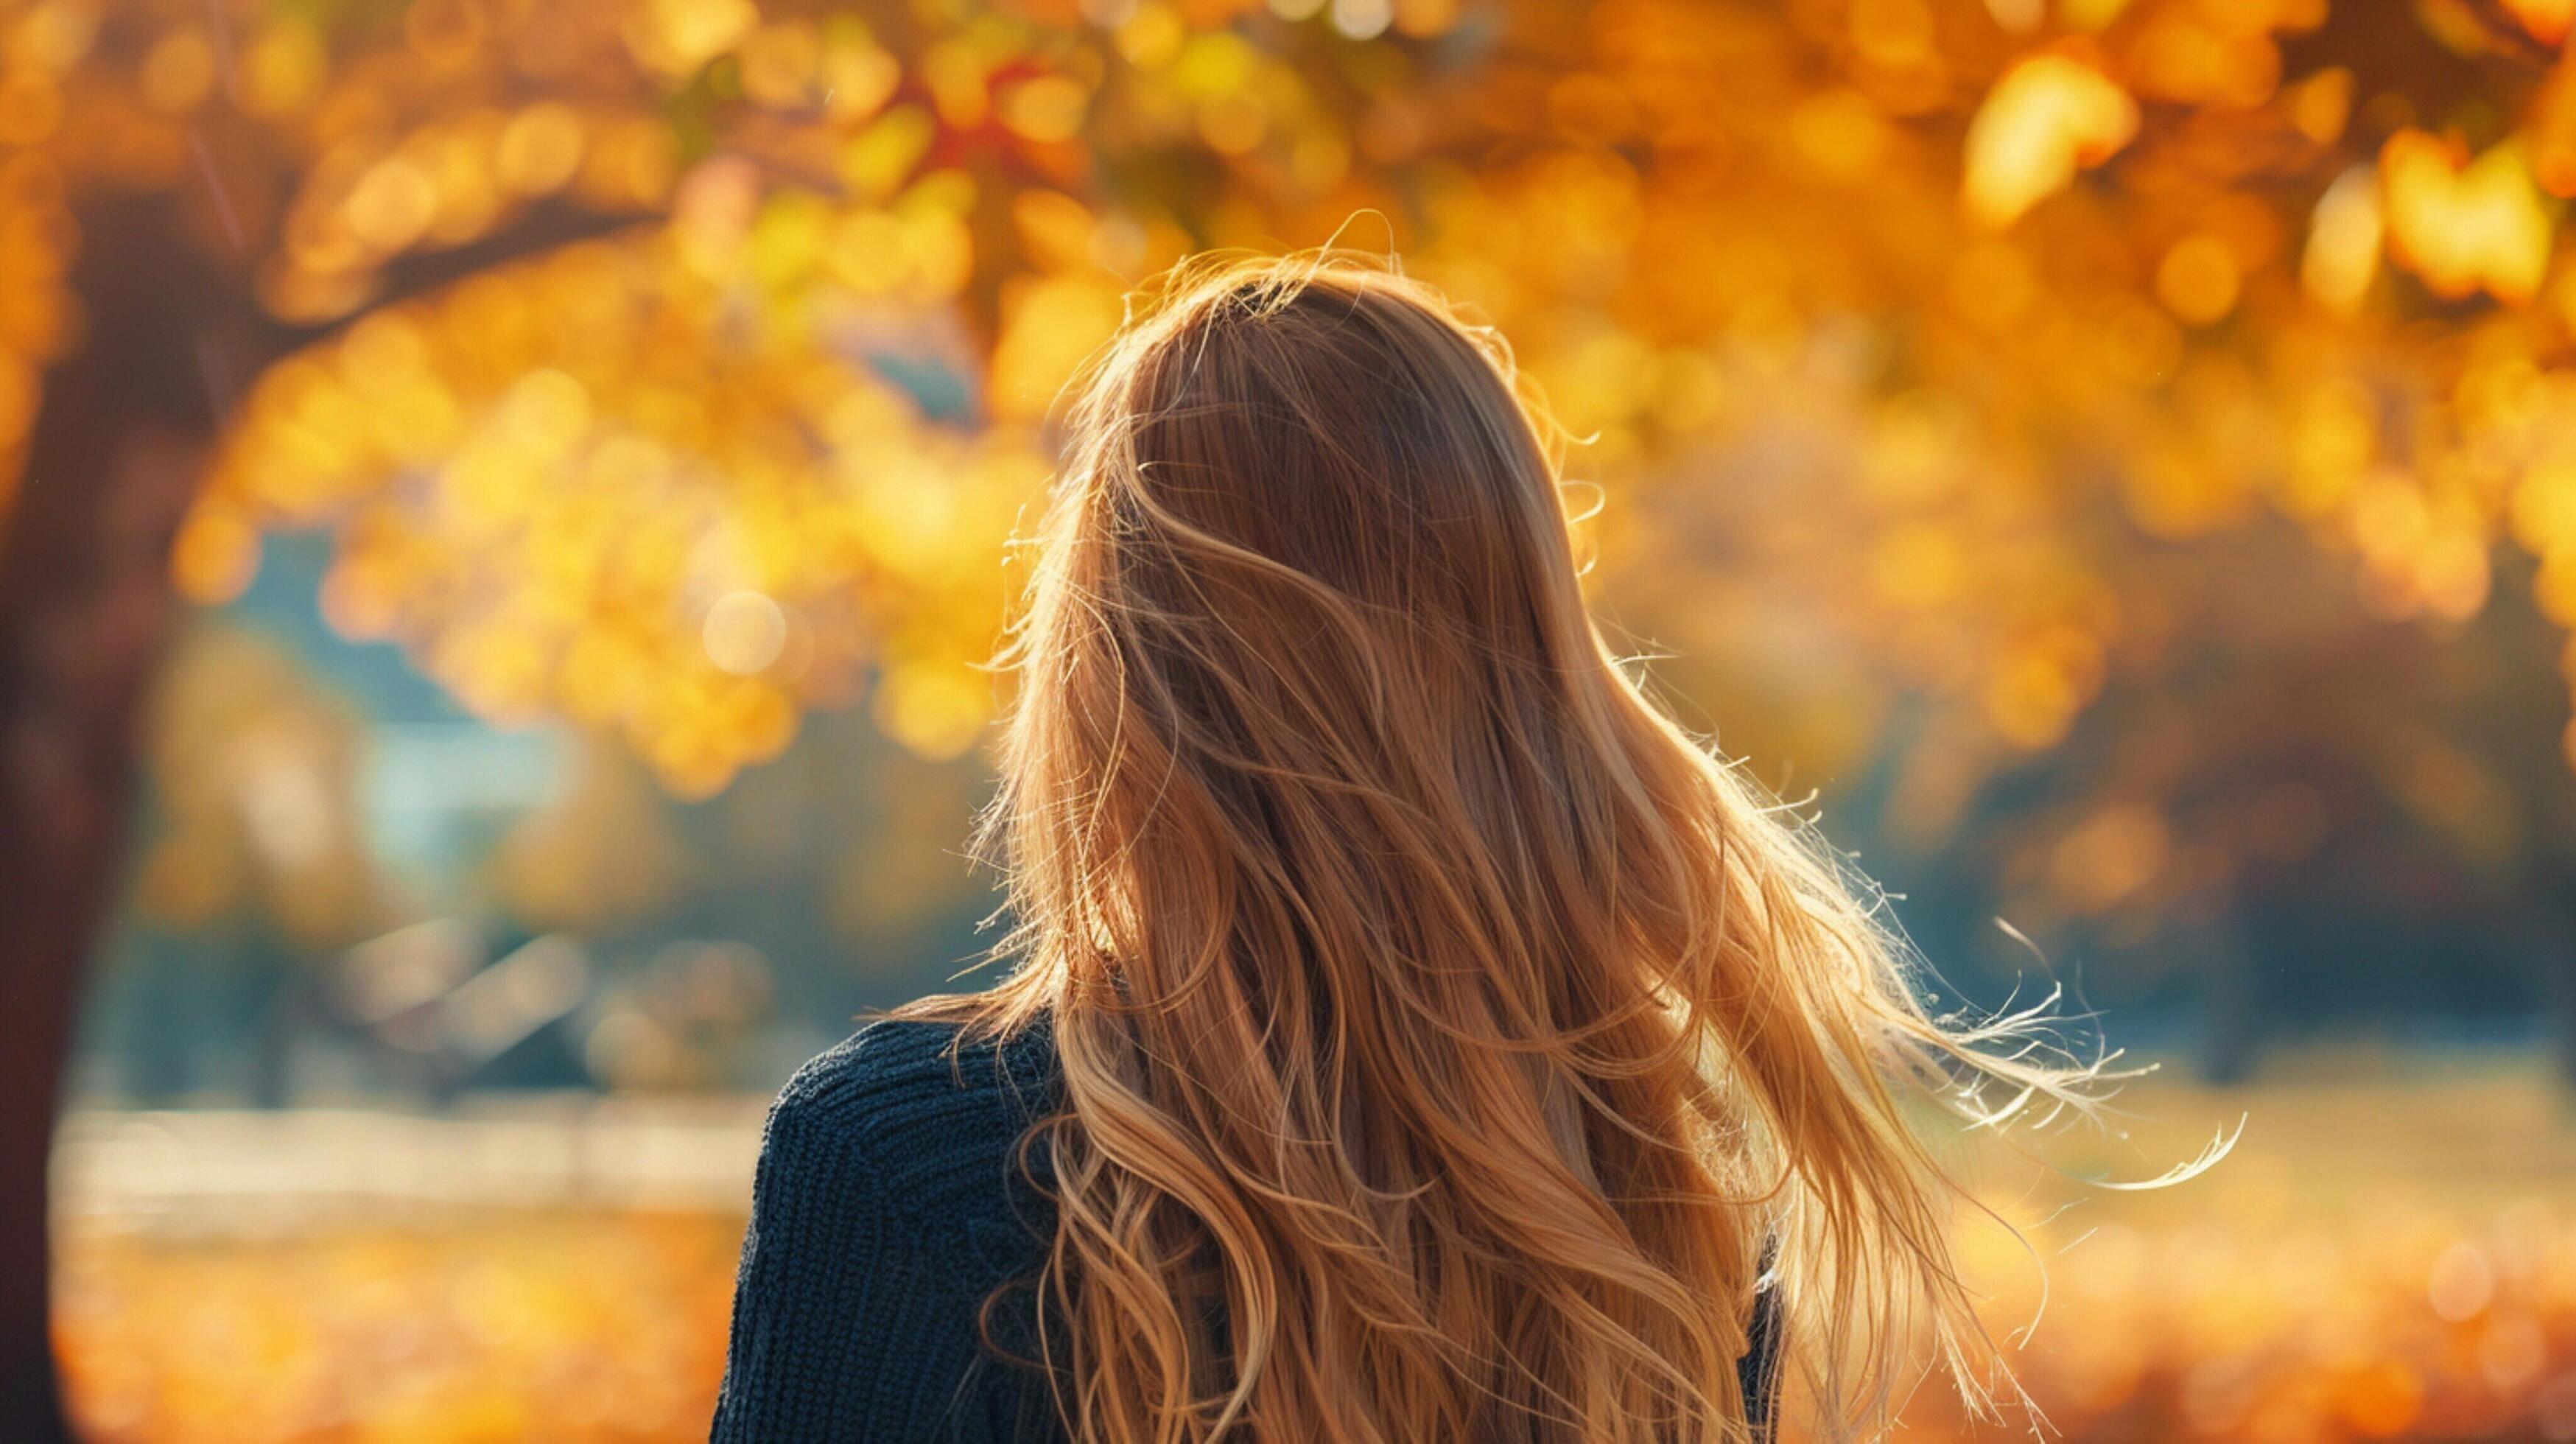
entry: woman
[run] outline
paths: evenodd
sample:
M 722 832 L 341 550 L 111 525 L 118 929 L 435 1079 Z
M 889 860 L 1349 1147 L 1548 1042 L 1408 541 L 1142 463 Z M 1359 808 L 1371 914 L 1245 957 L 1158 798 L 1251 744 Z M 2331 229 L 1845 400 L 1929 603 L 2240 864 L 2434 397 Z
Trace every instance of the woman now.
M 714 1435 L 719 1440 L 1743 1441 L 1759 1436 L 1782 1386 L 1832 1435 L 1868 1427 L 1921 1345 L 1976 1394 L 1984 1345 L 1944 1239 L 1953 1197 L 1902 1116 L 1909 1083 L 1972 1106 L 1977 1080 L 2004 1078 L 2017 1098 L 2065 1098 L 2090 1074 L 2041 1064 L 2024 1015 L 1961 1035 L 1928 1019 L 1908 986 L 1903 952 L 1829 854 L 1648 700 L 1585 613 L 1544 413 L 1517 395 L 1509 353 L 1421 285 L 1339 253 L 1185 266 L 1089 372 L 1008 658 L 1018 675 L 983 840 L 1009 879 L 1014 970 L 990 992 L 913 1003 L 806 1067 L 769 1119 Z

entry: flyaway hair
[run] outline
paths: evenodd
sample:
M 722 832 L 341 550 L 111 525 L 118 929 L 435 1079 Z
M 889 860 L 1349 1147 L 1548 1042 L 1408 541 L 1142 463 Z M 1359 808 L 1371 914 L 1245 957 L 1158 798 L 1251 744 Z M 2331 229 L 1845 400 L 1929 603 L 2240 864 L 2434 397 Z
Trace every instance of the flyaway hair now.
M 1051 1014 L 1065 1105 L 1031 1140 L 1050 1151 L 1057 1211 L 1040 1334 L 1067 1426 L 1081 1441 L 1742 1441 L 1752 1437 L 1736 1376 L 1766 1259 L 1776 1274 L 1786 1392 L 1825 1438 L 1871 1432 L 1928 1359 L 1980 1399 L 1991 1358 L 1946 1241 L 1958 1196 L 1907 1119 L 1912 1099 L 2080 1104 L 2100 1073 L 2053 1046 L 2036 1012 L 1964 1027 L 1928 1017 L 1875 894 L 1797 819 L 1653 704 L 1588 615 L 1569 541 L 1554 433 L 1498 337 L 1382 263 L 1334 251 L 1192 263 L 1169 276 L 1080 381 L 1026 599 L 1003 659 L 1014 682 L 982 844 L 1009 881 L 1008 975 L 992 991 L 903 1009 L 1007 1035 Z

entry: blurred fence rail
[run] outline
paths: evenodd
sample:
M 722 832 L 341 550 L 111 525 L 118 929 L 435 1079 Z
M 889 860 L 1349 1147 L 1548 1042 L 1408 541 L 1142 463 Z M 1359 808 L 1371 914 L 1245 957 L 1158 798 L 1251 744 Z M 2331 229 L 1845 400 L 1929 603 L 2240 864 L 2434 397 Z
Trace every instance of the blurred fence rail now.
M 747 1202 L 766 1098 L 727 1096 L 656 1099 L 545 1095 L 533 1098 L 471 1098 L 437 1115 L 344 1108 L 73 1113 L 63 1125 L 53 1164 L 55 1204 L 65 1221 L 206 1233 L 287 1232 L 332 1221 L 457 1206 L 739 1212 Z

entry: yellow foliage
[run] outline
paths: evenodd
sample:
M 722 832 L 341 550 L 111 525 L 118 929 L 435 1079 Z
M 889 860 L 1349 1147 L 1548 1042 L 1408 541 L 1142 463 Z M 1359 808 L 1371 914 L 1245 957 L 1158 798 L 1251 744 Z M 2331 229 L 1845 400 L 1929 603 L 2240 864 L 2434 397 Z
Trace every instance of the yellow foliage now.
M 1118 289 L 1108 278 L 1073 273 L 1032 281 L 1006 304 L 1006 318 L 990 364 L 992 403 L 998 416 L 1025 421 L 1044 414 L 1080 363 L 1111 336 L 1123 314 Z
M 2136 103 L 2115 83 L 2099 71 L 2067 55 L 2044 54 L 2018 63 L 1988 92 L 1967 132 L 1962 193 L 1971 216 L 1992 227 L 2010 224 L 2043 199 L 2065 188 L 2081 170 L 2101 163 L 2129 142 L 2140 122 Z
M 2576 282 L 2555 256 L 2555 196 L 2576 189 L 2576 82 L 2541 52 L 2566 31 L 2558 0 L 2428 8 L 2330 26 L 2325 0 L 1872 0 L 1822 8 L 1627 0 L 1071 4 L 789 14 L 738 0 L 595 0 L 501 8 L 419 0 L 372 28 L 328 8 L 232 17 L 123 0 L 21 6 L 0 56 L 0 500 L 42 402 L 44 368 L 81 337 L 83 300 L 65 282 L 93 196 L 153 186 L 276 317 L 316 338 L 257 377 L 206 376 L 227 414 L 206 490 L 171 560 L 183 593 L 211 602 L 248 582 L 263 527 L 327 526 L 337 541 L 321 604 L 335 628 L 398 641 L 495 719 L 573 718 L 623 737 L 668 785 L 705 792 L 781 744 L 800 709 L 861 701 L 907 743 L 944 756 L 971 747 L 992 697 L 976 673 L 1009 600 L 1002 544 L 1044 481 L 1046 409 L 1147 272 L 1203 245 L 1383 244 L 1491 320 L 1584 443 L 1572 466 L 1610 498 L 1584 532 L 1606 587 L 1639 587 L 1719 633 L 1758 617 L 1761 588 L 1800 591 L 1868 688 L 1925 687 L 1994 741 L 2051 746 L 2097 695 L 2125 617 L 2163 604 L 2128 592 L 2126 547 L 2207 537 L 2272 509 L 2348 559 L 2363 607 L 2393 619 L 2459 620 L 2493 603 L 2497 542 L 2561 556 Z M 527 252 L 522 222 L 571 215 L 589 237 Z M 2553 562 L 2542 566 L 2543 611 L 2576 618 Z M 1732 475 L 1795 451 L 1795 480 Z M 1725 535 L 1723 567 L 1680 539 Z M 2476 63 L 2416 64 L 2435 45 Z
M 2482 290 L 2508 303 L 2527 302 L 2538 293 L 2552 250 L 2553 225 L 2542 196 L 2514 146 L 2499 145 L 2462 168 L 2448 143 L 2419 131 L 2406 131 L 2390 137 L 2381 155 L 2392 254 L 2438 295 L 2455 298 Z

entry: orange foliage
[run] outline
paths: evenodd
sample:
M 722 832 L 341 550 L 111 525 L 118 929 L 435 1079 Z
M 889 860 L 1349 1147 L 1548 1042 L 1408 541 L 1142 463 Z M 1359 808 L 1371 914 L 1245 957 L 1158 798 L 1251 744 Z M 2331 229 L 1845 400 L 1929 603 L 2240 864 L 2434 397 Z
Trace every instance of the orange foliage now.
M 2451 625 L 2488 605 L 2503 545 L 2538 559 L 2542 608 L 2565 623 L 2576 532 L 2554 521 L 2576 379 L 2557 210 L 2576 154 L 2576 91 L 2555 51 L 2566 7 L 2163 0 L 1823 0 L 1786 6 L 1544 0 L 1240 0 L 847 9 L 733 0 L 278 7 L 255 0 L 10 0 L 0 27 L 0 450 L 24 433 L 42 365 L 77 336 L 77 301 L 59 283 L 84 196 L 119 187 L 164 188 L 282 322 L 346 326 L 270 371 L 239 406 L 175 564 L 189 594 L 219 600 L 246 584 L 262 528 L 328 525 L 341 539 L 325 606 L 350 634 L 401 640 L 478 712 L 500 721 L 562 715 L 622 731 L 672 789 L 699 795 L 783 746 L 802 711 L 859 697 L 906 744 L 938 756 L 970 747 L 994 697 L 978 672 L 1009 589 L 1002 542 L 1049 460 L 1037 420 L 1139 277 L 1200 246 L 1383 240 L 1498 323 L 1581 436 L 1580 476 L 1623 493 L 1598 537 L 1608 587 L 1663 567 L 1708 585 L 1710 626 L 1740 624 L 1746 605 L 1633 516 L 1653 506 L 1711 517 L 1747 585 L 1809 585 L 1892 684 L 1948 700 L 2005 750 L 2051 746 L 2099 692 L 2154 600 L 2126 594 L 2125 555 L 2282 515 L 2355 565 L 2357 604 L 2375 617 Z M 429 296 L 387 301 L 388 267 L 411 255 L 507 241 L 548 207 L 632 222 L 553 253 L 500 261 Z M 1794 484 L 1736 497 L 1707 467 L 1786 434 L 1813 448 Z M 739 597 L 779 632 L 756 666 L 727 651 L 717 603 Z

